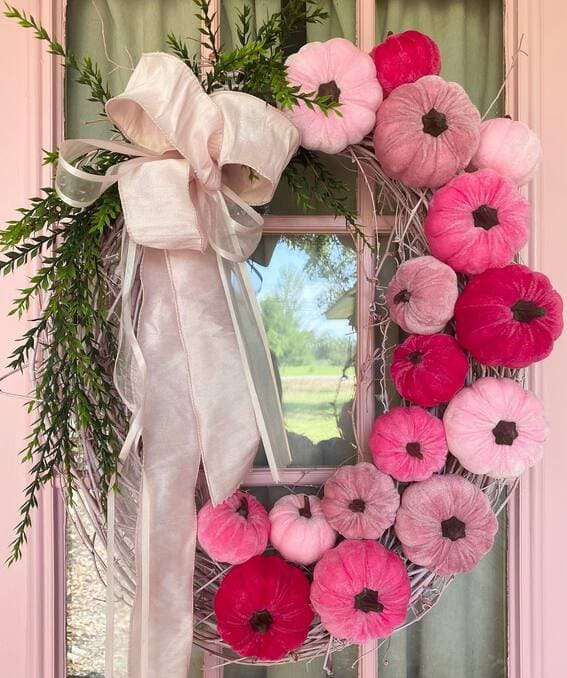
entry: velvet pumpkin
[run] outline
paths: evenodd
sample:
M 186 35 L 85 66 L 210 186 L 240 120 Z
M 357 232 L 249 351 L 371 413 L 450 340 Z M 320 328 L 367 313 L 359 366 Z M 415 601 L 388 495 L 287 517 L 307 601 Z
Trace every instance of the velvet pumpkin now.
M 275 503 L 269 514 L 271 524 L 270 541 L 283 557 L 293 562 L 304 565 L 309 565 L 318 560 L 324 553 L 335 545 L 336 539 L 336 533 L 326 520 L 319 498 L 303 494 L 290 494 L 282 497 Z
M 392 320 L 406 332 L 417 334 L 433 334 L 441 331 L 452 317 L 456 300 L 458 295 L 457 278 L 453 269 L 431 256 L 422 256 L 407 260 L 400 265 L 389 285 L 386 294 L 386 303 Z
M 345 540 L 335 548 L 327 552 L 315 567 L 311 592 L 311 601 L 324 626 L 332 635 L 353 643 L 361 643 L 389 636 L 405 620 L 411 591 L 409 578 L 402 560 L 378 542 L 366 540 Z
M 503 268 L 490 269 L 470 280 L 457 300 L 455 314 L 457 338 L 476 360 L 486 365 L 516 368 L 525 367 L 548 356 L 552 350 L 554 342 L 560 335 L 563 329 L 562 298 L 552 287 L 548 278 L 543 274 L 531 271 L 527 266 L 512 264 Z
M 362 462 L 355 465 L 340 467 L 325 484 L 322 508 L 328 523 L 344 537 L 355 539 L 378 539 L 394 522 L 400 499 L 399 494 L 391 478 L 378 470 L 370 463 Z
M 201 509 L 198 514 L 198 541 L 205 552 L 215 560 L 232 564 L 239 564 L 256 555 L 263 553 L 267 546 L 270 530 L 270 523 L 267 511 L 255 497 L 241 491 L 237 491 L 223 503 L 215 506 L 209 501 Z
M 341 38 L 333 38 L 325 42 L 312 42 L 305 45 L 296 53 L 289 56 L 286 62 L 288 83 L 299 87 L 302 92 L 314 92 L 340 104 L 339 114 L 333 111 L 325 113 L 317 106 L 310 108 L 301 101 L 291 109 L 283 111 L 301 133 L 301 145 L 305 148 L 331 154 L 339 153 L 349 145 L 360 142 L 374 127 L 376 112 L 382 101 L 382 89 L 376 78 L 375 68 L 371 57 L 360 50 L 348 40 Z
M 512 478 L 518 476 L 542 458 L 547 431 L 542 404 L 536 396 L 512 379 L 504 378 L 485 377 L 475 381 L 472 385 L 461 390 L 450 402 L 443 416 L 448 442 L 452 453 L 468 471 L 497 478 Z
M 415 83 L 402 85 L 393 91 L 378 110 L 374 138 L 376 156 L 387 175 L 409 186 L 435 188 L 441 186 L 468 165 L 478 146 L 480 130 L 480 115 L 462 87 L 456 83 L 450 83 L 435 75 L 422 77 Z
M 398 480 L 404 482 L 425 480 L 442 468 L 446 460 L 448 450 L 443 421 L 420 407 L 411 406 L 409 407 L 396 407 L 380 416 L 375 420 L 369 442 L 369 447 L 375 464 L 380 470 Z
M 489 169 L 459 175 L 437 191 L 432 198 L 424 224 L 424 231 L 432 254 L 455 270 L 470 275 L 479 274 L 489 268 L 501 267 L 511 262 L 515 254 L 523 248 L 529 237 L 530 210 L 529 203 L 518 191 L 512 181 Z
M 397 87 L 403 84 L 411 83 L 426 75 L 439 75 L 441 68 L 441 56 L 437 44 L 428 36 L 418 31 L 410 30 L 401 33 L 389 35 L 383 42 L 375 46 L 370 54 L 375 64 L 377 77 L 386 97 Z
M 525 123 L 507 118 L 495 118 L 483 122 L 481 126 L 480 141 L 478 148 L 470 163 L 478 169 L 490 168 L 513 181 L 517 186 L 521 186 L 529 182 L 534 176 L 541 159 L 542 152 L 540 140 L 537 136 Z
M 300 569 L 286 562 L 279 556 L 257 556 L 231 569 L 222 581 L 214 599 L 214 607 L 219 635 L 240 656 L 254 658 L 263 661 L 276 661 L 282 659 L 291 651 L 301 646 L 305 640 L 314 615 L 309 602 L 310 585 L 306 576 Z
M 448 401 L 463 387 L 468 369 L 468 359 L 454 338 L 444 333 L 426 336 L 412 335 L 394 350 L 391 368 L 391 376 L 398 393 L 407 400 L 424 407 L 431 407 Z
M 403 491 L 401 506 L 396 519 L 395 530 L 405 554 L 412 562 L 440 575 L 451 575 L 471 570 L 492 547 L 498 524 L 486 495 L 475 485 L 460 475 L 435 475 L 428 480 L 410 485 Z

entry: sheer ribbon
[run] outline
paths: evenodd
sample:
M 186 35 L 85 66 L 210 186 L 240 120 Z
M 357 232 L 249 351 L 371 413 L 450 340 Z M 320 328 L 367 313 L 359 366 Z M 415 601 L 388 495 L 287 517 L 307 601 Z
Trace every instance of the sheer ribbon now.
M 236 490 L 251 466 L 261 435 L 273 476 L 291 460 L 266 337 L 245 264 L 261 237 L 262 218 L 250 206 L 270 201 L 282 173 L 298 146 L 298 133 L 280 112 L 248 94 L 224 91 L 207 96 L 194 74 L 177 58 L 161 53 L 143 55 L 123 93 L 107 102 L 107 115 L 131 143 L 68 140 L 62 144 L 55 188 L 64 202 L 79 208 L 92 204 L 113 182 L 118 182 L 125 222 L 122 258 L 122 309 L 119 352 L 115 370 L 115 384 L 132 414 L 130 430 L 120 455 L 121 464 L 143 438 L 143 474 L 136 543 L 136 594 L 132 615 L 128 671 L 130 678 L 186 678 L 190 657 L 193 616 L 192 590 L 196 536 L 195 483 L 202 462 L 212 502 L 221 502 Z M 114 518 L 115 496 L 109 493 L 108 540 L 107 678 L 113 675 Z M 113 166 L 105 176 L 96 176 L 81 170 L 81 159 L 102 148 L 133 158 Z M 144 298 L 137 327 L 132 322 L 131 292 L 139 268 Z

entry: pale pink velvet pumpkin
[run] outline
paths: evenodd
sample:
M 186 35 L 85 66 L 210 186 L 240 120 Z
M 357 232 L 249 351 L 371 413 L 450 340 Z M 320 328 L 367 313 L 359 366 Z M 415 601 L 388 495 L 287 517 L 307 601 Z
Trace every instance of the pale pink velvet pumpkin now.
M 222 503 L 214 507 L 209 500 L 201 509 L 198 514 L 198 541 L 205 552 L 215 560 L 232 564 L 240 564 L 261 553 L 266 549 L 270 531 L 270 522 L 267 511 L 255 497 L 242 491 L 236 491 L 232 496 Z
M 541 459 L 547 430 L 542 404 L 537 397 L 514 380 L 506 378 L 485 377 L 475 381 L 472 385 L 461 390 L 448 405 L 443 418 L 450 450 L 465 468 L 474 473 L 499 478 L 512 478 L 518 476 Z
M 435 188 L 444 184 L 456 174 L 467 167 L 478 146 L 480 131 L 480 115 L 462 87 L 456 83 L 448 82 L 437 76 L 431 75 L 419 79 L 414 83 L 402 85 L 393 91 L 378 110 L 374 138 L 376 156 L 387 175 L 409 186 Z
M 452 317 L 456 300 L 458 296 L 457 278 L 454 270 L 434 257 L 428 256 L 411 258 L 401 264 L 389 285 L 386 294 L 386 303 L 392 320 L 406 332 L 413 334 L 429 335 L 442 331 Z
M 355 465 L 340 467 L 325 484 L 322 508 L 328 523 L 344 537 L 356 539 L 379 539 L 386 529 L 393 525 L 400 500 L 398 492 L 391 478 L 378 470 L 370 463 L 362 462 Z
M 310 565 L 319 559 L 324 553 L 336 544 L 336 532 L 328 523 L 322 509 L 320 500 L 316 497 L 304 494 L 291 494 L 284 496 L 277 501 L 269 514 L 271 525 L 270 540 L 273 545 L 285 559 L 303 565 Z

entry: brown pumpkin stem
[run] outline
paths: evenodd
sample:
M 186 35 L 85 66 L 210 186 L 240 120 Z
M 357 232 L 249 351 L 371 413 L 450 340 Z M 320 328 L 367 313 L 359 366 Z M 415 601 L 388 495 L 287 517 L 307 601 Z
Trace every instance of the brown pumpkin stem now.
M 498 445 L 506 445 L 511 446 L 514 442 L 518 435 L 516 423 L 512 421 L 500 420 L 492 430 L 495 441 Z
M 357 499 L 352 500 L 349 505 L 348 507 L 352 512 L 357 513 L 363 513 L 365 510 L 366 505 L 365 501 L 359 498 L 355 498 Z
M 409 301 L 411 297 L 411 294 L 407 289 L 403 289 L 394 296 L 393 300 L 395 304 L 404 303 L 410 302 Z
M 448 519 L 441 522 L 441 524 L 443 537 L 450 539 L 452 541 L 456 541 L 462 538 L 466 537 L 466 528 L 465 523 L 460 520 L 457 517 L 453 516 Z
M 354 596 L 354 608 L 366 613 L 371 612 L 381 613 L 384 609 L 384 605 L 378 601 L 378 592 L 368 588 L 364 588 L 362 591 Z
M 249 620 L 250 625 L 254 631 L 262 634 L 267 632 L 271 626 L 273 622 L 273 617 L 267 609 L 263 609 L 254 613 Z
M 415 365 L 419 364 L 422 360 L 424 354 L 422 352 L 418 351 L 414 351 L 410 353 L 409 353 L 407 357 L 410 362 Z
M 544 317 L 547 315 L 547 310 L 543 307 L 537 305 L 533 302 L 528 300 L 520 299 L 511 307 L 514 319 L 520 322 L 529 322 L 537 318 Z
M 413 457 L 421 460 L 423 459 L 423 455 L 421 451 L 421 444 L 418 442 L 409 442 L 406 446 L 406 451 L 409 455 Z
M 481 228 L 487 231 L 496 226 L 499 225 L 498 210 L 485 204 L 483 204 L 472 212 L 473 219 L 475 227 Z
M 501 116 L 506 119 L 510 119 L 511 121 L 512 117 L 510 114 L 505 114 L 507 115 Z
M 341 91 L 334 80 L 321 84 L 318 89 L 317 95 L 321 97 L 324 96 L 328 97 L 331 102 L 338 103 L 340 98 Z
M 242 496 L 238 507 L 235 512 L 244 518 L 247 519 L 249 514 L 249 509 L 248 500 L 246 496 Z
M 308 495 L 304 495 L 304 503 L 303 507 L 299 509 L 299 515 L 306 518 L 310 519 L 312 516 L 309 497 Z
M 387 33 L 387 37 L 391 37 L 390 36 L 394 35 L 394 32 L 390 30 Z
M 448 127 L 445 115 L 433 108 L 430 111 L 422 116 L 423 132 L 435 137 L 439 136 L 448 129 Z

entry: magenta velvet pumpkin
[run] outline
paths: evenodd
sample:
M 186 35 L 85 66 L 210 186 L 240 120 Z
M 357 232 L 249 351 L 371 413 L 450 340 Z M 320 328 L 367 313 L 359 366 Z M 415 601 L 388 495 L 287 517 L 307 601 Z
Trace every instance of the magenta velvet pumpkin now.
M 402 85 L 393 91 L 378 110 L 374 138 L 376 156 L 387 175 L 409 186 L 435 188 L 441 186 L 468 165 L 478 145 L 480 130 L 480 115 L 462 87 L 456 83 L 450 83 L 435 75 L 422 77 L 415 83 Z
M 411 591 L 409 578 L 403 561 L 376 541 L 360 540 L 346 540 L 324 555 L 315 567 L 311 592 L 311 601 L 325 628 L 334 636 L 355 643 L 361 643 L 389 636 L 395 628 L 405 621 Z
M 489 268 L 501 267 L 511 262 L 515 254 L 523 248 L 529 237 L 530 210 L 529 203 L 518 191 L 514 183 L 489 169 L 459 175 L 435 193 L 430 203 L 424 229 L 431 253 L 457 271 L 470 275 L 481 273 Z
M 403 482 L 426 480 L 445 465 L 448 450 L 443 423 L 441 420 L 420 407 L 396 407 L 380 416 L 375 420 L 369 441 L 369 445 L 375 465 L 382 471 Z
M 435 475 L 428 480 L 410 485 L 403 493 L 401 505 L 396 519 L 395 530 L 406 556 L 413 562 L 441 575 L 451 575 L 471 570 L 492 547 L 498 524 L 487 497 L 478 487 L 460 475 Z
M 426 75 L 439 75 L 441 68 L 441 56 L 437 44 L 428 36 L 418 31 L 410 30 L 396 34 L 389 35 L 382 43 L 375 46 L 370 54 L 375 64 L 377 77 L 386 97 L 397 87 L 403 84 L 411 83 Z
M 498 478 L 510 478 L 519 476 L 528 468 L 534 465 L 543 456 L 543 445 L 546 439 L 547 429 L 542 404 L 536 396 L 512 379 L 504 378 L 485 377 L 475 381 L 472 385 L 461 390 L 450 402 L 443 416 L 447 438 L 451 452 L 467 470 L 477 474 Z
M 403 398 L 423 407 L 431 407 L 450 400 L 463 386 L 468 369 L 468 359 L 453 337 L 445 334 L 436 334 L 427 336 L 412 335 L 394 350 L 391 368 L 391 376 L 397 390 Z
M 391 478 L 378 470 L 370 463 L 362 462 L 355 465 L 340 467 L 325 484 L 322 508 L 328 523 L 344 537 L 355 539 L 378 539 L 394 522 L 400 499 L 399 494 Z
M 476 360 L 486 365 L 516 368 L 525 367 L 548 356 L 552 350 L 554 342 L 560 335 L 563 329 L 562 300 L 559 294 L 553 289 L 549 280 L 544 274 L 534 272 L 524 265 L 513 264 L 502 268 L 490 269 L 470 280 L 456 302 L 455 313 L 457 338 Z
M 258 556 L 231 569 L 222 581 L 214 599 L 214 607 L 219 635 L 240 656 L 254 658 L 263 661 L 277 661 L 304 643 L 314 615 L 309 602 L 310 583 L 304 573 L 278 556 Z
M 215 560 L 232 564 L 241 563 L 256 555 L 260 554 L 266 549 L 270 531 L 270 523 L 267 511 L 255 497 L 247 493 L 237 491 L 223 503 L 215 506 L 209 501 L 201 509 L 198 514 L 198 539 L 201 546 L 208 555 Z
M 433 334 L 441 331 L 452 317 L 456 300 L 458 295 L 457 278 L 452 268 L 431 256 L 422 256 L 407 260 L 400 265 L 389 285 L 386 294 L 386 302 L 392 320 L 408 333 L 421 334 Z
M 336 532 L 328 523 L 321 506 L 321 502 L 317 497 L 304 494 L 290 494 L 282 497 L 275 503 L 269 514 L 271 524 L 270 541 L 283 557 L 293 562 L 304 565 L 309 565 L 318 560 L 324 553 L 335 545 L 336 539 Z
M 481 126 L 480 141 L 478 148 L 470 164 L 479 169 L 490 168 L 513 181 L 517 186 L 521 186 L 529 182 L 534 176 L 540 161 L 542 152 L 539 138 L 525 123 L 505 118 L 496 118 L 482 122 Z

